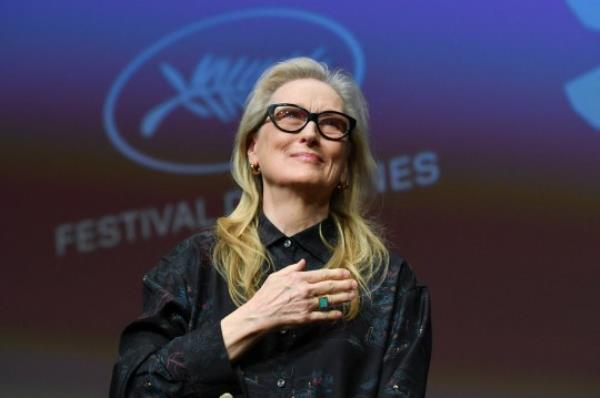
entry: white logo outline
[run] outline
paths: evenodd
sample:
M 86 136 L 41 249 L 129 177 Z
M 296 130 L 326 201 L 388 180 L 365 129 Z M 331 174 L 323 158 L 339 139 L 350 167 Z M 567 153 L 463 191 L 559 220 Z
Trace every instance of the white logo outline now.
M 359 85 L 363 81 L 365 70 L 365 58 L 361 48 L 356 40 L 348 30 L 339 23 L 320 15 L 301 10 L 286 8 L 255 8 L 214 16 L 186 26 L 174 32 L 167 35 L 137 55 L 119 74 L 110 88 L 103 107 L 103 118 L 105 130 L 113 146 L 127 158 L 150 169 L 177 174 L 189 174 L 204 175 L 220 173 L 228 171 L 231 163 L 227 162 L 208 164 L 194 164 L 176 163 L 152 157 L 134 148 L 119 133 L 114 115 L 119 96 L 129 79 L 148 61 L 159 52 L 187 36 L 200 30 L 207 29 L 221 24 L 260 17 L 283 17 L 316 24 L 330 31 L 342 40 L 347 46 L 355 63 L 353 75 Z

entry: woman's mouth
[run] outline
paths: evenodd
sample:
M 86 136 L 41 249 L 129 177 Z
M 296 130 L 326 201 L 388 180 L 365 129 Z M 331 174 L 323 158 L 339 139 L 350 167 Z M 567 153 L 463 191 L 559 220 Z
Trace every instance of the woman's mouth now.
M 304 161 L 312 163 L 320 163 L 323 161 L 321 157 L 315 153 L 311 152 L 298 152 L 292 154 L 291 157 Z

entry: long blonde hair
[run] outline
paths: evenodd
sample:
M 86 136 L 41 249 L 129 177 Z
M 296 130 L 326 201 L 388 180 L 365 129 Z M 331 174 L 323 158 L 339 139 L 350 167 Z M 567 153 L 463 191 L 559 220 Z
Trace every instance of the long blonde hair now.
M 351 148 L 348 160 L 348 188 L 333 192 L 330 204 L 330 214 L 337 231 L 337 241 L 334 247 L 321 236 L 325 244 L 332 249 L 332 255 L 324 268 L 346 268 L 358 282 L 362 292 L 368 295 L 377 276 L 386 274 L 389 258 L 389 254 L 383 242 L 379 228 L 365 217 L 367 201 L 374 191 L 373 183 L 376 164 L 370 151 L 367 133 L 367 123 L 368 113 L 365 99 L 356 83 L 347 75 L 340 71 L 330 71 L 327 66 L 309 58 L 293 58 L 272 66 L 262 74 L 248 98 L 235 139 L 232 157 L 232 176 L 242 191 L 240 202 L 229 216 L 219 218 L 215 227 L 216 241 L 213 251 L 213 259 L 218 272 L 226 279 L 230 296 L 236 305 L 240 306 L 256 293 L 269 270 L 263 264 L 272 265 L 272 261 L 260 240 L 258 232 L 258 216 L 261 210 L 262 180 L 252 174 L 247 156 L 249 140 L 264 120 L 267 106 L 273 93 L 285 83 L 299 79 L 314 79 L 329 84 L 340 96 L 344 103 L 344 111 L 356 119 L 357 123 L 351 137 Z M 360 307 L 360 298 L 356 297 L 344 314 L 348 320 L 356 317 Z

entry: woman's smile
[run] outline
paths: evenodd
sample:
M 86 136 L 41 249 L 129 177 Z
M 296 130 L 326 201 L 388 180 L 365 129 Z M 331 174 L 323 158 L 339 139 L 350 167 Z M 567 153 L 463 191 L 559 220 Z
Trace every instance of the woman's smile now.
M 303 151 L 299 152 L 291 153 L 291 157 L 303 162 L 315 164 L 319 164 L 323 163 L 323 159 L 317 154 L 313 152 L 310 152 Z

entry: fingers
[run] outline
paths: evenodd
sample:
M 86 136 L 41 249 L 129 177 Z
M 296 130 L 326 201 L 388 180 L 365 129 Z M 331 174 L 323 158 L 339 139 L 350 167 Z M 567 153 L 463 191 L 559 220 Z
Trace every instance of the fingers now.
M 285 267 L 280 270 L 279 273 L 283 274 L 287 274 L 293 272 L 301 271 L 306 265 L 306 261 L 305 259 L 301 259 L 296 263 L 292 264 Z
M 334 269 L 322 269 L 304 272 L 303 276 L 306 281 L 310 283 L 314 283 L 323 281 L 331 279 L 336 280 L 348 279 L 352 276 L 349 271 L 345 269 L 338 268 Z
M 341 318 L 343 314 L 342 311 L 336 310 L 332 310 L 330 311 L 316 311 L 309 314 L 307 321 L 309 322 L 320 321 L 335 320 Z
M 309 290 L 308 294 L 312 296 L 317 296 L 330 295 L 335 293 L 349 291 L 353 291 L 357 289 L 358 285 L 356 281 L 352 279 L 345 279 L 341 280 L 331 280 L 323 281 L 311 284 Z
M 322 269 L 302 272 L 301 276 L 306 282 L 313 283 L 332 279 L 337 280 L 347 279 L 351 277 L 351 273 L 347 269 L 338 268 L 336 269 Z M 281 274 L 287 274 L 303 270 L 306 265 L 306 259 L 302 259 L 297 262 L 281 269 L 278 273 Z
M 301 289 L 300 295 L 305 298 L 309 298 L 327 295 L 333 295 L 337 293 L 347 293 L 357 290 L 358 284 L 351 276 L 350 272 L 345 269 L 324 269 L 300 272 L 306 265 L 306 261 L 303 259 L 298 262 L 287 267 L 278 272 L 281 275 L 285 275 L 286 279 L 293 274 L 295 282 L 294 283 L 296 287 Z
M 348 303 L 349 303 L 355 298 L 358 293 L 354 291 L 339 293 L 325 296 L 328 298 L 328 309 L 319 309 L 319 297 L 314 297 L 306 300 L 304 305 L 305 311 L 295 312 L 293 316 L 287 319 L 285 324 L 290 325 L 300 325 L 320 321 L 335 320 L 340 318 L 343 316 L 343 312 L 339 309 L 333 309 L 330 307 Z
M 356 290 L 352 290 L 350 291 L 346 291 L 333 294 L 323 295 L 327 297 L 329 306 L 335 306 L 343 304 L 350 303 L 358 294 Z M 323 297 L 321 296 L 313 298 L 313 301 L 315 305 L 314 309 L 319 309 L 319 297 Z
M 340 318 L 343 316 L 343 312 L 337 309 L 332 310 L 324 311 L 318 311 L 318 310 L 307 313 L 302 316 L 291 319 L 288 321 L 287 326 L 300 325 L 320 321 L 335 320 Z
M 304 271 L 307 264 L 306 260 L 302 259 L 296 263 L 290 265 L 270 275 L 260 291 L 268 296 L 268 305 L 275 308 L 271 317 L 277 320 L 272 323 L 278 327 L 282 325 L 298 325 L 318 321 L 339 319 L 344 315 L 337 306 L 348 304 L 358 296 L 358 283 L 353 278 L 349 271 L 341 268 Z M 324 296 L 328 298 L 326 308 L 319 308 L 319 298 Z

